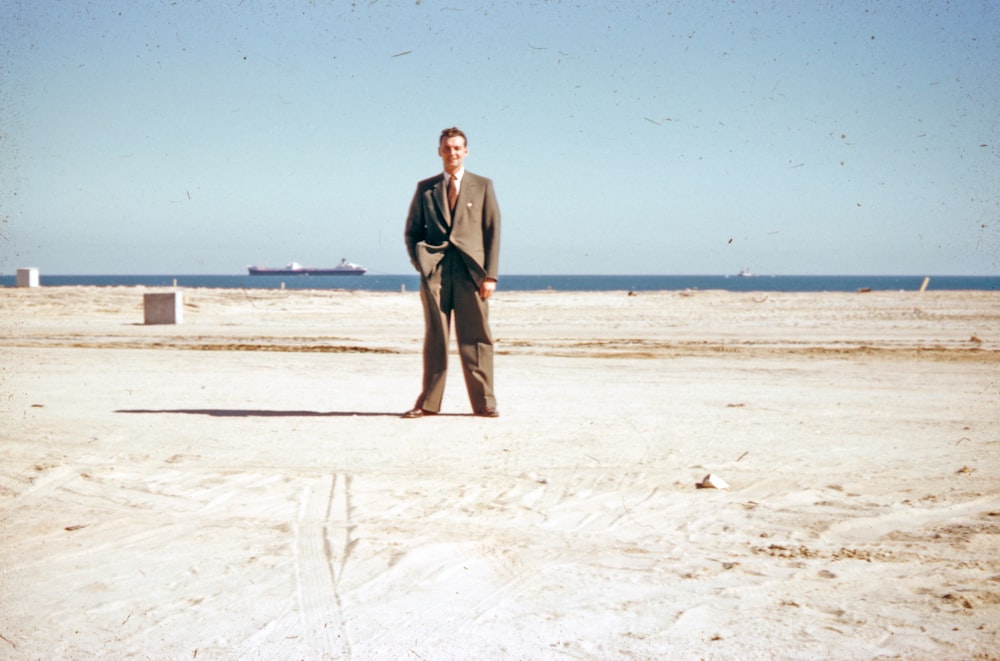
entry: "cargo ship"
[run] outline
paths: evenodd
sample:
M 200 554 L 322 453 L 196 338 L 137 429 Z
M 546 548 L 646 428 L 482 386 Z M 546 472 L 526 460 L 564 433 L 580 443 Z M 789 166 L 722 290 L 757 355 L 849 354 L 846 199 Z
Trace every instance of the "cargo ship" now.
M 249 275 L 255 276 L 259 275 L 270 276 L 303 275 L 309 276 L 348 275 L 363 275 L 368 270 L 364 267 L 350 262 L 343 258 L 337 266 L 320 268 L 302 266 L 296 262 L 291 262 L 283 268 L 276 268 L 260 266 L 248 266 Z

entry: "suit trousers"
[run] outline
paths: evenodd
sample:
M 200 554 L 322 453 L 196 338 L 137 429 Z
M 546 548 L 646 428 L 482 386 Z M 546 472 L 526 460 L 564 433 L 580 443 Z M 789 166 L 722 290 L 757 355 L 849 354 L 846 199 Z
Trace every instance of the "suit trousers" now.
M 440 410 L 446 382 L 449 336 L 452 317 L 454 318 L 456 338 L 469 400 L 474 411 L 496 406 L 493 384 L 493 343 L 488 321 L 488 302 L 480 298 L 478 286 L 470 274 L 462 257 L 456 249 L 450 247 L 430 276 L 421 276 L 421 296 L 425 318 L 425 333 L 423 349 L 423 389 L 415 405 L 433 413 Z

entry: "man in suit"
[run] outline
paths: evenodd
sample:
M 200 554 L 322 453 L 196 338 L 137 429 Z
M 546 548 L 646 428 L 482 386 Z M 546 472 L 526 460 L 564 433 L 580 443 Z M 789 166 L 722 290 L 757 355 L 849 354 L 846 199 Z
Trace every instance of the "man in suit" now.
M 405 242 L 411 262 L 420 274 L 421 292 L 425 321 L 422 390 L 413 409 L 404 414 L 404 418 L 420 418 L 439 413 L 445 385 L 450 324 L 453 316 L 465 382 L 474 414 L 485 417 L 498 417 L 493 386 L 493 344 L 488 319 L 488 300 L 496 288 L 500 237 L 500 214 L 491 180 L 466 171 L 463 164 L 468 152 L 466 135 L 455 127 L 443 130 L 440 136 L 438 152 L 445 172 L 419 182 L 409 209 L 405 230 Z

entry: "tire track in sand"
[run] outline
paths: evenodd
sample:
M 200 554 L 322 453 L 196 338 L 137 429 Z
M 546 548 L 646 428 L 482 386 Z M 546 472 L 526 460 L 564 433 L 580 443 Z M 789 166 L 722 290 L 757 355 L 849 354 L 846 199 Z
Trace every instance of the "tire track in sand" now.
M 294 527 L 296 581 L 304 636 L 315 658 L 351 658 L 350 644 L 345 630 L 338 587 L 353 543 L 351 537 L 353 526 L 350 521 L 349 477 L 341 474 L 324 476 L 305 486 L 301 497 L 299 517 Z

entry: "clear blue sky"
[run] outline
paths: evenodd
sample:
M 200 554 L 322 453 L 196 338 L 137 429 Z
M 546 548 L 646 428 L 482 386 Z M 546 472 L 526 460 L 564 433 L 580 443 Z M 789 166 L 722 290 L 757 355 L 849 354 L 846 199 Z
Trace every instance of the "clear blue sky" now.
M 414 183 L 441 170 L 435 144 L 440 129 L 456 124 L 469 135 L 468 169 L 494 179 L 503 215 L 501 274 L 728 274 L 746 266 L 762 274 L 1000 274 L 1000 3 L 995 0 L 925 1 L 622 2 L 618 3 L 412 1 L 104 1 L 0 0 L 0 272 L 32 265 L 49 274 L 236 274 L 249 264 L 330 266 L 345 257 L 379 273 L 410 273 L 401 234 Z

